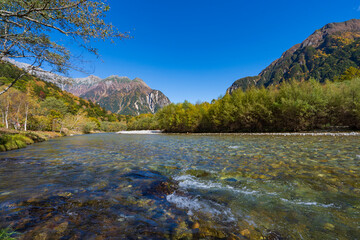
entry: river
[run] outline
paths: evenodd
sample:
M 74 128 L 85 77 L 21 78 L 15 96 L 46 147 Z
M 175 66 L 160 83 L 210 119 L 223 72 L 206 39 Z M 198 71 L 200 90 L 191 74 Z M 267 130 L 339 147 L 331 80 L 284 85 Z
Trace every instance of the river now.
M 24 149 L 0 153 L 0 228 L 10 227 L 17 232 L 20 239 L 360 239 L 360 136 L 342 136 L 222 135 L 141 135 L 93 134 L 61 138 L 31 145 Z

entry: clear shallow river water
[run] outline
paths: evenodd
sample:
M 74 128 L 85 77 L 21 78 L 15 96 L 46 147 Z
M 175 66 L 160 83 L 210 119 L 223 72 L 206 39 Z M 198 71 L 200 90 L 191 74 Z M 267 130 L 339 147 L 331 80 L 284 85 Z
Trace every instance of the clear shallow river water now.
M 9 227 L 19 232 L 19 239 L 360 239 L 360 136 L 268 136 L 210 135 L 206 136 L 190 135 L 138 135 L 94 134 L 62 138 L 32 145 L 27 148 L 0 154 L 0 228 Z

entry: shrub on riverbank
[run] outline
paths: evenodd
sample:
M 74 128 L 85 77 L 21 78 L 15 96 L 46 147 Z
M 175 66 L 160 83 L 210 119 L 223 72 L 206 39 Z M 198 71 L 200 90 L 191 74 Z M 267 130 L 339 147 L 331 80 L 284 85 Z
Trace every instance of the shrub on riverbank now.
M 107 132 L 116 132 L 124 130 L 127 128 L 126 123 L 122 122 L 113 122 L 104 121 L 100 122 L 100 131 Z
M 32 144 L 34 141 L 31 139 L 21 134 L 9 135 L 10 134 L 5 134 L 0 136 L 0 151 L 7 151 L 15 149 L 23 148 L 27 146 L 28 144 Z
M 170 132 L 261 132 L 308 131 L 328 128 L 334 126 L 347 127 L 354 130 L 360 130 L 360 79 L 356 78 L 348 81 L 320 83 L 314 80 L 302 82 L 294 81 L 284 82 L 278 86 L 274 86 L 267 88 L 252 88 L 244 92 L 240 89 L 235 91 L 209 103 L 193 104 L 187 102 L 168 105 L 153 116 L 139 116 L 129 125 L 131 129 L 151 129 L 150 126 Z
M 151 114 L 141 114 L 141 115 L 130 118 L 127 123 L 127 130 L 154 130 L 159 129 L 159 125 L 156 118 L 155 119 L 155 115 Z
M 0 152 L 3 151 L 7 151 L 26 147 L 26 146 L 31 144 L 35 142 L 40 142 L 45 141 L 50 138 L 53 138 L 61 136 L 61 134 L 54 132 L 23 132 L 12 130 L 10 130 L 2 128 L 1 130 L 0 128 Z

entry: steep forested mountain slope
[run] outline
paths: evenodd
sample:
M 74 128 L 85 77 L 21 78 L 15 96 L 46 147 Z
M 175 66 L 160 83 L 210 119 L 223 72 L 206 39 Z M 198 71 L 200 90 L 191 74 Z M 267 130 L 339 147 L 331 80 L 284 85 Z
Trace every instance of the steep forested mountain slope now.
M 246 89 L 250 86 L 263 86 L 267 87 L 271 85 L 276 85 L 283 81 L 292 79 L 303 80 L 314 78 L 318 81 L 323 82 L 328 79 L 332 80 L 341 74 L 350 67 L 360 67 L 360 20 L 354 19 L 345 22 L 337 23 L 331 23 L 316 31 L 300 44 L 297 44 L 288 50 L 278 59 L 272 63 L 257 76 L 243 78 L 235 81 L 227 91 L 231 93 L 234 90 L 238 88 Z

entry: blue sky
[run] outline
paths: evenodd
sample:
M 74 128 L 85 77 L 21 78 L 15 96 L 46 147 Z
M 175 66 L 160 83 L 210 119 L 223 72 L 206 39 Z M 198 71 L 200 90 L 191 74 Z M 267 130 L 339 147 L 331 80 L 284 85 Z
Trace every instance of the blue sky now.
M 102 61 L 84 53 L 84 58 L 90 62 L 85 66 L 89 73 L 105 78 L 110 75 L 116 75 L 142 78 L 150 87 L 160 90 L 174 102 L 180 102 L 187 100 L 194 103 L 198 101 L 210 101 L 225 93 L 226 89 L 236 80 L 242 77 L 256 75 L 289 48 L 302 41 L 316 30 L 328 23 L 345 21 L 354 18 L 360 18 L 360 0 L 288 1 L 201 0 L 108 0 L 111 9 L 107 16 L 107 20 L 117 26 L 120 31 L 131 31 L 132 39 L 118 41 L 115 45 L 108 42 L 98 42 L 94 43 L 102 57 Z M 84 77 L 84 74 L 73 72 L 72 77 Z

